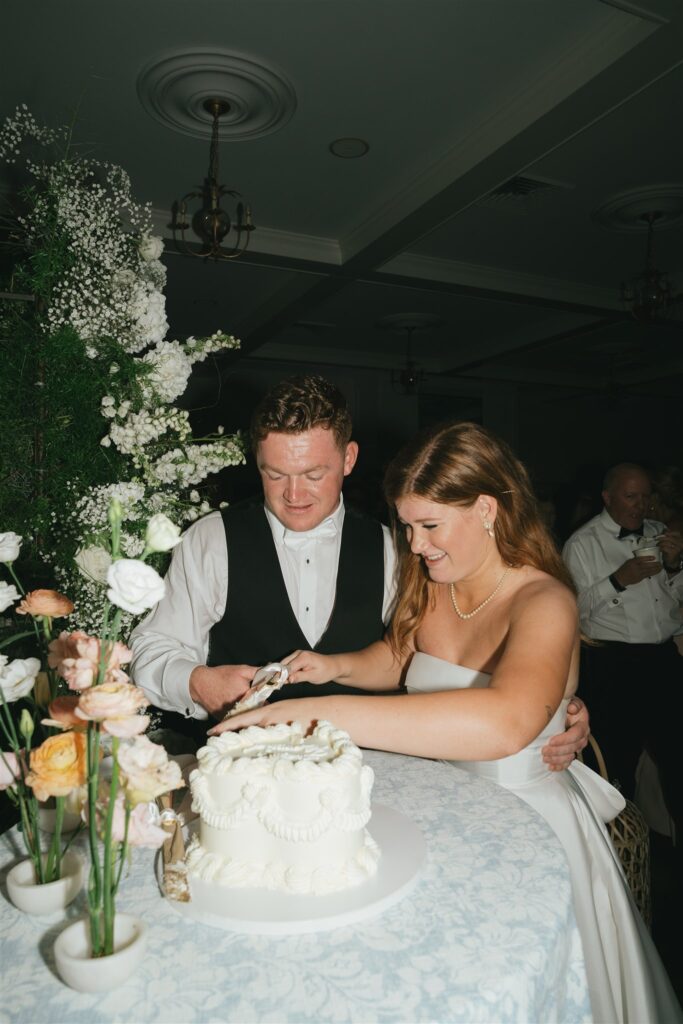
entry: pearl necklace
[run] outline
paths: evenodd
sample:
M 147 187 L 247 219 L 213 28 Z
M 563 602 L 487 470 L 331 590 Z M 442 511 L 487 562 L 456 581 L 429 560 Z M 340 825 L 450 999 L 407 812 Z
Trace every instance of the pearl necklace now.
M 477 614 L 493 599 L 500 589 L 506 577 L 511 570 L 512 566 L 508 566 L 501 576 L 496 586 L 490 595 L 480 604 L 468 613 L 463 613 L 458 606 L 455 594 L 455 588 L 453 583 L 449 583 L 449 591 L 453 608 L 460 619 L 465 620 L 471 619 Z

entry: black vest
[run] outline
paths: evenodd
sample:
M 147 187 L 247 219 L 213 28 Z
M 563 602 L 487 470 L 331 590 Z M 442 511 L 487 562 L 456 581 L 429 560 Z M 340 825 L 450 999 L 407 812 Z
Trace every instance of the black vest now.
M 282 658 L 296 649 L 309 649 L 309 644 L 298 623 L 288 597 L 270 527 L 263 505 L 229 507 L 222 513 L 228 553 L 228 593 L 224 617 L 210 629 L 208 666 L 244 663 L 259 666 Z M 321 653 L 333 653 L 363 648 L 383 636 L 382 610 L 384 587 L 384 541 L 380 524 L 347 508 L 344 518 L 333 610 L 327 628 L 314 649 Z M 323 685 L 298 684 L 283 687 L 270 700 L 309 695 L 367 692 L 332 684 Z

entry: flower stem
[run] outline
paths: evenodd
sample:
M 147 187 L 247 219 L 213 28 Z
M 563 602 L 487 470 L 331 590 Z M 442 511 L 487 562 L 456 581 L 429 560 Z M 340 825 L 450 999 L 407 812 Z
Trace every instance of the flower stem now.
M 114 846 L 119 847 L 112 840 L 112 830 L 118 787 L 118 777 L 119 773 L 117 757 L 119 742 L 118 737 L 112 737 L 112 757 L 113 763 L 109 797 L 104 832 L 104 867 L 103 890 L 104 932 L 104 955 L 112 954 L 114 950 L 114 928 L 115 908 L 114 904 L 115 886 L 112 876 Z
M 38 826 L 38 812 L 36 799 L 31 789 L 26 785 L 26 767 L 14 721 L 4 694 L 0 688 L 0 706 L 3 710 L 0 714 L 0 725 L 16 758 L 19 769 L 19 778 L 17 778 L 16 793 L 20 811 L 23 840 L 27 851 L 34 864 L 35 876 L 39 884 L 44 881 Z
M 28 853 L 34 865 L 35 876 L 38 883 L 42 884 L 46 881 L 40 847 L 38 825 L 38 814 L 37 801 L 33 797 L 19 797 L 24 841 Z
M 48 854 L 45 872 L 45 881 L 49 882 L 57 880 L 61 877 L 61 837 L 64 817 L 65 805 L 65 796 L 58 797 L 56 799 L 55 822 L 53 835 Z
M 3 693 L 0 687 L 0 694 L 2 710 L 2 714 L 4 717 L 4 721 L 0 720 L 0 723 L 8 741 L 12 747 L 15 754 L 19 753 L 20 747 L 14 721 Z
M 116 896 L 121 878 L 128 848 L 128 837 L 131 812 L 131 805 L 126 800 L 125 809 L 125 818 L 124 835 L 122 843 L 120 844 L 118 869 L 113 891 Z
M 14 570 L 12 562 L 7 562 L 6 565 L 18 589 L 22 596 L 25 596 L 25 591 L 21 583 Z
M 102 956 L 103 950 L 102 917 L 102 882 L 97 833 L 97 801 L 99 778 L 99 734 L 97 725 L 91 722 L 88 726 L 87 745 L 88 795 L 88 821 L 91 862 L 88 896 L 92 957 Z
M 0 642 L 0 650 L 5 648 L 14 643 L 29 636 L 33 635 L 35 628 L 33 631 L 29 630 L 13 635 Z

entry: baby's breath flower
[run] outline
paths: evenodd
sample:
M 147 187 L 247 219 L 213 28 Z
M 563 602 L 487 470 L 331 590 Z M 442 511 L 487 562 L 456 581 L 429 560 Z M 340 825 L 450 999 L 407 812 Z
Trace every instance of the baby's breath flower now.
M 161 261 L 163 242 L 152 234 L 151 206 L 135 201 L 127 172 L 115 165 L 69 154 L 52 161 L 28 154 L 23 162 L 35 181 L 29 211 L 18 219 L 28 252 L 40 253 L 47 225 L 63 246 L 65 259 L 50 284 L 50 300 L 42 314 L 45 333 L 55 335 L 67 328 L 81 340 L 95 377 L 103 382 L 99 407 L 106 433 L 91 442 L 107 451 L 107 464 L 126 466 L 124 478 L 113 484 L 95 480 L 87 487 L 70 480 L 65 487 L 68 521 L 54 511 L 48 515 L 51 535 L 45 556 L 53 561 L 57 582 L 77 604 L 71 623 L 89 633 L 97 629 L 103 593 L 103 582 L 79 571 L 73 556 L 87 549 L 103 549 L 109 535 L 108 510 L 112 498 L 121 505 L 121 553 L 132 560 L 144 552 L 146 523 L 154 515 L 165 516 L 179 528 L 211 510 L 196 488 L 210 474 L 244 462 L 245 443 L 239 435 L 228 436 L 220 425 L 212 437 L 194 440 L 188 413 L 171 404 L 185 392 L 194 365 L 221 351 L 239 347 L 239 340 L 219 330 L 209 337 L 168 340 L 165 301 L 166 268 Z M 67 130 L 41 127 L 24 104 L 0 128 L 0 160 L 13 163 L 30 147 L 49 147 L 68 138 Z M 123 612 L 123 632 L 134 623 L 131 613 Z M 90 460 L 90 452 L 83 451 L 84 464 Z

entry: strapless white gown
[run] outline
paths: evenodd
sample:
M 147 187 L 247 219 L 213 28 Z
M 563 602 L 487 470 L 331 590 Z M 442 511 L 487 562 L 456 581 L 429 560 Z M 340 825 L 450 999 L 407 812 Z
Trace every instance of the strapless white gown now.
M 575 912 L 583 944 L 594 1020 L 600 1024 L 627 1022 L 634 1024 L 666 1024 L 683 1020 L 681 1009 L 651 938 L 637 910 L 604 823 L 615 817 L 624 807 L 624 799 L 616 789 L 579 761 L 563 772 L 550 772 L 544 765 L 540 751 L 550 737 L 564 730 L 566 700 L 543 732 L 521 752 L 499 760 L 474 762 L 457 761 L 452 764 L 484 777 L 514 792 L 543 816 L 559 838 L 566 851 L 572 883 Z M 428 692 L 489 686 L 490 676 L 419 652 L 414 655 L 406 679 L 407 692 Z

